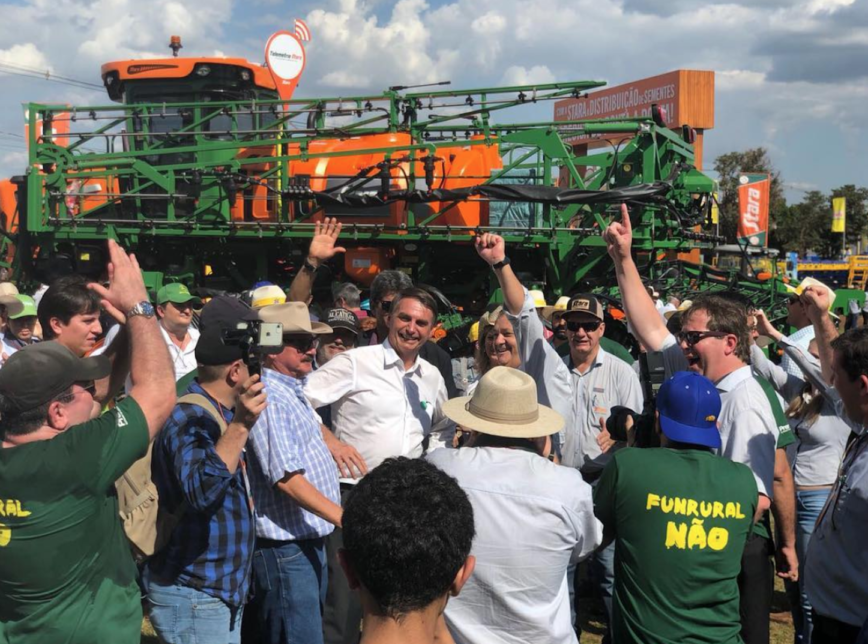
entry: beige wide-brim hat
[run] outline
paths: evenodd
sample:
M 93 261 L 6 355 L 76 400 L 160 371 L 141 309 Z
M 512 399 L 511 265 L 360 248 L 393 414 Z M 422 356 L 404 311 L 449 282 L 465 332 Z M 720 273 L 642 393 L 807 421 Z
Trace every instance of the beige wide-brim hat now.
M 542 312 L 542 317 L 548 321 L 552 321 L 555 315 L 566 311 L 570 298 L 569 296 L 561 296 L 553 306 L 546 306 Z
M 668 320 L 677 313 L 682 313 L 689 309 L 693 304 L 691 300 L 684 300 L 676 309 L 664 312 L 663 315 L 666 320 Z
M 324 335 L 334 333 L 329 325 L 319 322 L 311 322 L 308 308 L 303 302 L 289 302 L 266 306 L 258 310 L 259 317 L 263 322 L 272 323 L 280 323 L 283 327 L 283 335 L 297 334 Z
M 4 295 L 0 295 L 0 305 L 5 306 L 7 315 L 11 317 L 13 316 L 17 316 L 24 311 L 24 303 L 20 300 L 18 295 Z
M 535 438 L 551 435 L 561 430 L 565 423 L 562 416 L 550 408 L 538 403 L 536 382 L 530 376 L 518 370 L 501 366 L 497 366 L 488 371 L 479 381 L 473 395 L 451 399 L 443 403 L 443 414 L 464 428 L 495 436 L 515 438 Z

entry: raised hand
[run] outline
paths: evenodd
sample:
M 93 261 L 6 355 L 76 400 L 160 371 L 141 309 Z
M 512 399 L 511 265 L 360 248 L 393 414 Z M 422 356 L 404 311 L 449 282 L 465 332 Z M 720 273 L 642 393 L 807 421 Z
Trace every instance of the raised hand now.
M 603 237 L 607 245 L 607 250 L 612 259 L 617 263 L 630 259 L 633 235 L 631 222 L 628 209 L 626 204 L 621 204 L 621 222 L 612 221 L 603 233 Z
M 806 308 L 806 312 L 809 318 L 812 322 L 818 319 L 830 310 L 832 304 L 830 291 L 828 289 L 816 286 L 810 286 L 805 288 L 800 298 L 803 304 Z
M 346 252 L 346 248 L 339 246 L 335 246 L 337 240 L 340 234 L 342 228 L 342 224 L 338 222 L 336 218 L 330 218 L 326 217 L 323 221 L 315 223 L 314 235 L 310 243 L 308 254 L 308 261 L 316 266 L 330 259 L 338 253 Z
M 780 338 L 782 334 L 776 330 L 768 319 L 763 310 L 758 309 L 753 313 L 757 321 L 757 330 L 759 334 L 776 340 Z
M 484 233 L 476 237 L 475 244 L 476 250 L 480 257 L 490 265 L 494 265 L 503 260 L 506 256 L 504 239 L 500 236 L 492 233 Z
M 107 267 L 109 279 L 109 288 L 97 283 L 91 283 L 87 286 L 99 295 L 102 300 L 102 305 L 109 314 L 122 324 L 126 322 L 126 313 L 134 306 L 140 302 L 148 300 L 148 295 L 138 263 L 134 255 L 127 253 L 112 239 L 108 240 L 109 262 Z
M 254 374 L 243 383 L 242 389 L 237 395 L 235 407 L 235 414 L 233 421 L 239 423 L 249 430 L 254 426 L 260 415 L 265 409 L 267 404 L 266 399 L 266 392 L 258 374 Z

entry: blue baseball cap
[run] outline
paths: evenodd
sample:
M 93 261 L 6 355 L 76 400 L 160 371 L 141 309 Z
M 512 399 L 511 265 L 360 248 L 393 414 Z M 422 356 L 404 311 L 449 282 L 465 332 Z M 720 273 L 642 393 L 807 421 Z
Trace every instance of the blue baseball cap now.
M 717 448 L 721 447 L 721 438 L 717 423 L 721 408 L 721 400 L 714 383 L 707 378 L 694 372 L 679 372 L 662 384 L 658 393 L 657 402 L 661 430 L 671 440 L 685 443 Z

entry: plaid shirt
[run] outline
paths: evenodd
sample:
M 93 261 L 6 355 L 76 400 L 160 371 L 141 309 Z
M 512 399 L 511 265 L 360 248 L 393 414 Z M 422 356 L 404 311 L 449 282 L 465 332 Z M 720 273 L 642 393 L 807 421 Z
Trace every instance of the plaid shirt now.
M 336 466 L 322 438 L 319 418 L 303 394 L 304 379 L 296 379 L 270 369 L 263 369 L 262 374 L 268 395 L 268 405 L 251 432 L 249 441 L 254 457 L 250 459 L 250 480 L 256 507 L 256 533 L 258 537 L 281 541 L 293 541 L 327 536 L 335 529 L 332 524 L 302 508 L 286 494 L 275 488 L 275 484 L 285 478 L 288 473 L 300 473 L 323 495 L 339 505 L 340 495 Z
M 245 604 L 249 585 L 249 574 L 255 537 L 252 512 L 245 482 L 243 453 L 240 465 L 232 475 L 214 449 L 220 434 L 219 426 L 203 408 L 187 404 L 175 405 L 171 415 L 153 444 L 152 477 L 159 492 L 161 507 L 173 513 L 185 502 L 186 508 L 166 547 L 147 561 L 152 575 L 165 582 L 196 588 L 233 606 Z M 228 424 L 232 418 L 232 411 L 223 408 L 194 380 L 185 393 L 203 394 L 223 415 Z

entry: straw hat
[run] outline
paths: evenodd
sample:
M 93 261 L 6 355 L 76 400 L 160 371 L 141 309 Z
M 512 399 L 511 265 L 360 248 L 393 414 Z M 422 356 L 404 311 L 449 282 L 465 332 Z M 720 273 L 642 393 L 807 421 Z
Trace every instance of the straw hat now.
M 17 294 L 2 294 L 0 297 L 0 305 L 5 306 L 7 315 L 11 317 L 16 317 L 21 315 L 24 310 L 25 305 L 19 298 L 21 297 Z
M 808 287 L 820 288 L 825 289 L 829 292 L 830 303 L 829 304 L 829 312 L 831 316 L 836 318 L 839 317 L 832 312 L 836 298 L 836 292 L 828 286 L 820 281 L 812 277 L 805 277 L 796 288 L 786 283 L 785 287 L 790 294 L 801 296 Z
M 332 334 L 333 330 L 329 325 L 319 322 L 311 322 L 307 306 L 301 302 L 288 302 L 281 304 L 275 304 L 264 307 L 258 311 L 259 317 L 263 322 L 272 323 L 280 323 L 283 327 L 283 335 L 297 334 L 318 335 Z
M 672 310 L 664 311 L 663 315 L 666 320 L 668 320 L 677 313 L 682 313 L 692 306 L 692 300 L 684 300 L 676 309 Z
M 547 306 L 543 309 L 542 314 L 543 318 L 550 321 L 554 318 L 555 314 L 561 313 L 565 311 L 570 300 L 569 296 L 560 296 L 553 306 Z
M 550 435 L 561 430 L 565 423 L 562 416 L 550 408 L 538 403 L 536 384 L 532 377 L 518 370 L 497 365 L 479 379 L 474 395 L 450 399 L 443 404 L 443 413 L 462 427 L 490 435 L 514 438 L 534 438 Z

